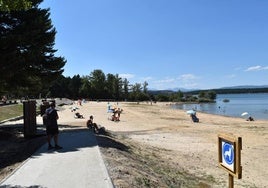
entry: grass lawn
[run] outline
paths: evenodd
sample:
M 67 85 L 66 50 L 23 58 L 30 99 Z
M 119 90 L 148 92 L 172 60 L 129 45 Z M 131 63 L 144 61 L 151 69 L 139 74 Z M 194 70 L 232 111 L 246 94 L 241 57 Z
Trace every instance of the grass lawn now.
M 0 106 L 0 121 L 1 121 L 11 118 L 23 115 L 23 105 L 21 104 L 13 104 L 15 105 Z

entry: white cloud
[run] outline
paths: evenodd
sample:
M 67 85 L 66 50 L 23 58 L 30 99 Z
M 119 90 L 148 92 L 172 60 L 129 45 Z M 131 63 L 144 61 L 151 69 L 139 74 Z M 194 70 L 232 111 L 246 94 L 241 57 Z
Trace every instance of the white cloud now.
M 184 75 L 180 75 L 178 78 L 178 80 L 182 82 L 182 84 L 180 84 L 180 87 L 190 88 L 194 88 L 194 87 L 198 86 L 197 82 L 199 79 L 200 78 L 192 74 L 182 74 Z
M 145 77 L 141 78 L 141 80 L 148 81 L 153 79 L 154 78 L 147 76 L 149 77 Z
M 157 89 L 167 89 L 180 88 L 184 88 L 191 89 L 197 87 L 198 85 L 197 81 L 199 80 L 199 77 L 196 76 L 192 74 L 183 74 L 176 78 L 171 77 L 167 77 L 159 80 L 149 77 L 146 80 L 150 81 L 149 86 L 150 88 Z
M 130 79 L 135 77 L 135 75 L 131 74 L 119 74 L 119 77 L 123 78 Z
M 248 68 L 245 70 L 246 72 L 251 71 L 255 71 L 268 70 L 268 66 L 263 67 L 265 66 L 256 65 L 258 66 L 253 66 Z
M 177 87 L 178 83 L 177 85 L 176 80 L 175 78 L 163 78 L 165 79 L 157 80 L 151 80 L 151 84 L 149 84 L 151 88 L 156 89 L 168 89 Z
M 165 78 L 167 79 L 159 80 L 155 81 L 155 83 L 163 84 L 167 83 L 171 83 L 175 82 L 175 79 L 173 78 Z

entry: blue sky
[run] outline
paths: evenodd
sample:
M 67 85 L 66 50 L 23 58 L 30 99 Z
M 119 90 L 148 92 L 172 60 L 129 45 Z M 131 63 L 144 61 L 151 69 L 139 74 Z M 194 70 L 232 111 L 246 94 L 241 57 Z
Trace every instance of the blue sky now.
M 64 56 L 67 62 L 64 68 L 64 76 L 73 76 L 78 74 L 82 76 L 89 75 L 94 69 L 101 69 L 105 74 L 112 73 L 128 79 L 132 84 L 147 81 L 151 89 L 185 88 L 190 89 L 207 89 L 241 85 L 267 85 L 268 61 L 268 0 L 262 0 L 128 0 L 85 0 L 69 1 L 44 0 L 41 6 L 43 8 L 50 8 L 52 22 L 57 31 L 55 46 L 58 50 L 57 55 Z

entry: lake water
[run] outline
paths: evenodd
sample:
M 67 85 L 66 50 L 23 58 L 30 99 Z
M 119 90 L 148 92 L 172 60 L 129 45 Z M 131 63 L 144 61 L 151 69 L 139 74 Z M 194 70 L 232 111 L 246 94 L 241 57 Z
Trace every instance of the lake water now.
M 240 115 L 244 112 L 248 112 L 253 118 L 258 119 L 263 119 L 268 120 L 268 93 L 259 93 L 257 94 L 218 94 L 216 99 L 216 103 L 193 104 L 188 104 L 172 105 L 172 108 L 186 110 L 194 109 L 198 111 L 204 112 L 212 114 L 216 114 L 220 115 L 236 117 L 247 118 Z M 229 102 L 223 102 L 224 98 L 229 100 Z

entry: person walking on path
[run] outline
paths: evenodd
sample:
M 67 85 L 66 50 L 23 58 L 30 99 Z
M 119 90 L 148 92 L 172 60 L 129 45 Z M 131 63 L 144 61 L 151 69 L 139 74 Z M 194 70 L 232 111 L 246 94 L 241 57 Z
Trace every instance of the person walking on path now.
M 46 109 L 45 114 L 45 118 L 44 116 L 45 121 L 44 121 L 46 128 L 47 139 L 48 145 L 48 150 L 50 150 L 54 148 L 56 149 L 62 149 L 62 147 L 58 145 L 58 136 L 59 132 L 58 125 L 57 121 L 59 117 L 57 112 L 55 108 L 55 104 L 53 101 L 50 105 L 50 107 Z M 54 139 L 54 143 L 55 147 L 54 147 L 51 145 L 51 141 L 52 137 Z

